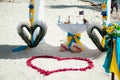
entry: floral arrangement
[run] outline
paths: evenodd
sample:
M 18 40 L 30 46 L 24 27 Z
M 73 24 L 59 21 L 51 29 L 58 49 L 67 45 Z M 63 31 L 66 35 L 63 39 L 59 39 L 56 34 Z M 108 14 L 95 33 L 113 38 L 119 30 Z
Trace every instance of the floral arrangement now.
M 112 23 L 110 24 L 109 25 L 107 29 L 106 27 L 106 30 L 107 34 L 112 36 L 116 36 L 120 37 L 120 27 L 119 23 Z

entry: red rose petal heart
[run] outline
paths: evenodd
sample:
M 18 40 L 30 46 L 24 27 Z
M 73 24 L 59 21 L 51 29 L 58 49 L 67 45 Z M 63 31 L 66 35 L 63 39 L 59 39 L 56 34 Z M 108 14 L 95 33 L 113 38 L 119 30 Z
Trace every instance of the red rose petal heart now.
M 92 67 L 94 66 L 92 61 L 90 59 L 86 58 L 75 58 L 77 57 L 71 58 L 62 58 L 53 56 L 49 56 L 45 55 L 46 56 L 34 56 L 28 59 L 27 62 L 26 62 L 29 67 L 31 67 L 39 72 L 41 73 L 39 74 L 42 74 L 46 76 L 47 76 L 53 73 L 67 71 L 86 71 L 88 69 L 94 68 Z M 49 71 L 51 70 L 45 70 L 34 65 L 32 63 L 33 59 L 34 60 L 38 58 L 43 58 L 50 59 L 54 59 L 58 61 L 71 60 L 77 60 L 84 61 L 88 62 L 88 66 L 87 66 L 83 68 L 64 68 L 53 70 Z

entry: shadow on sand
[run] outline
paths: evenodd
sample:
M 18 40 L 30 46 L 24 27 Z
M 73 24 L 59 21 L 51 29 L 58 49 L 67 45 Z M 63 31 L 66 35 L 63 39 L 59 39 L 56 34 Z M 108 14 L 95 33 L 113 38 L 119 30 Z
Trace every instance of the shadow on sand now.
M 15 59 L 28 58 L 32 56 L 47 55 L 49 55 L 61 57 L 79 57 L 86 58 L 90 58 L 94 59 L 100 57 L 102 53 L 98 50 L 96 49 L 97 50 L 93 50 L 86 48 L 84 49 L 86 50 L 80 53 L 73 53 L 69 51 L 65 52 L 60 52 L 59 50 L 59 46 L 55 47 L 57 46 L 53 46 L 45 43 L 42 43 L 37 46 L 37 47 L 22 51 L 18 52 L 12 52 L 12 50 L 20 46 L 16 45 L 0 45 L 0 59 Z
M 49 5 L 51 6 L 46 6 L 46 8 L 51 8 L 60 9 L 71 8 L 75 7 L 83 9 L 88 9 L 95 10 L 100 12 L 101 10 L 102 9 L 98 6 L 93 6 L 87 5 L 83 6 L 79 5 Z

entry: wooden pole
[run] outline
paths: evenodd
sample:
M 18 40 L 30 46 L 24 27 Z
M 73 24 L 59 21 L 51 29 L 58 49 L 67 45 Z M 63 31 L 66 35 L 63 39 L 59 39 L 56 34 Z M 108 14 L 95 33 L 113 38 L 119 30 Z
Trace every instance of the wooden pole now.
M 114 73 L 112 71 L 111 76 L 111 80 L 114 80 Z

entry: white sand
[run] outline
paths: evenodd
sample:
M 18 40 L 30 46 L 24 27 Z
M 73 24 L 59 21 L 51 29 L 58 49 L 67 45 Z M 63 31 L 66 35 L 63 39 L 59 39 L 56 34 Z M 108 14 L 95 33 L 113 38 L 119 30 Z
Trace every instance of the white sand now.
M 44 39 L 44 42 L 40 43 L 36 48 L 34 48 L 24 51 L 14 53 L 11 50 L 20 46 L 21 45 L 26 45 L 24 42 L 17 33 L 17 27 L 21 22 L 25 22 L 27 23 L 29 21 L 28 16 L 28 2 L 20 2 L 20 1 L 13 3 L 4 2 L 0 2 L 0 80 L 91 80 L 110 80 L 110 74 L 106 74 L 103 67 L 102 66 L 104 62 L 105 57 L 106 53 L 101 53 L 95 46 L 89 38 L 85 31 L 82 35 L 83 36 L 81 40 L 86 47 L 87 47 L 85 51 L 81 53 L 76 54 L 69 52 L 59 52 L 59 48 L 60 44 L 66 41 L 66 33 L 61 30 L 56 24 L 58 17 L 58 15 L 61 15 L 62 20 L 66 20 L 68 15 L 70 15 L 72 21 L 81 20 L 82 20 L 82 16 L 77 17 L 79 11 L 84 10 L 85 12 L 85 17 L 92 22 L 93 20 L 97 23 L 101 24 L 101 14 L 100 10 L 94 7 L 91 7 L 89 3 L 73 0 L 67 1 L 69 0 L 44 0 L 46 1 L 45 6 L 46 4 L 45 15 L 46 19 L 46 23 L 48 27 L 47 33 Z M 85 72 L 77 71 L 75 71 L 55 73 L 48 76 L 44 76 L 32 69 L 27 66 L 26 65 L 26 60 L 30 57 L 36 55 L 34 56 L 41 55 L 50 55 L 62 57 L 86 57 L 91 59 L 94 63 L 94 68 Z M 54 62 L 50 62 L 51 64 L 50 65 L 54 67 L 58 65 L 54 65 Z M 49 61 L 45 61 L 46 64 L 49 64 Z M 120 18 L 118 18 L 119 20 L 120 22 Z M 77 61 L 76 66 L 78 63 Z M 65 65 L 61 66 L 64 67 L 64 66 Z M 49 65 L 48 68 L 49 70 Z

